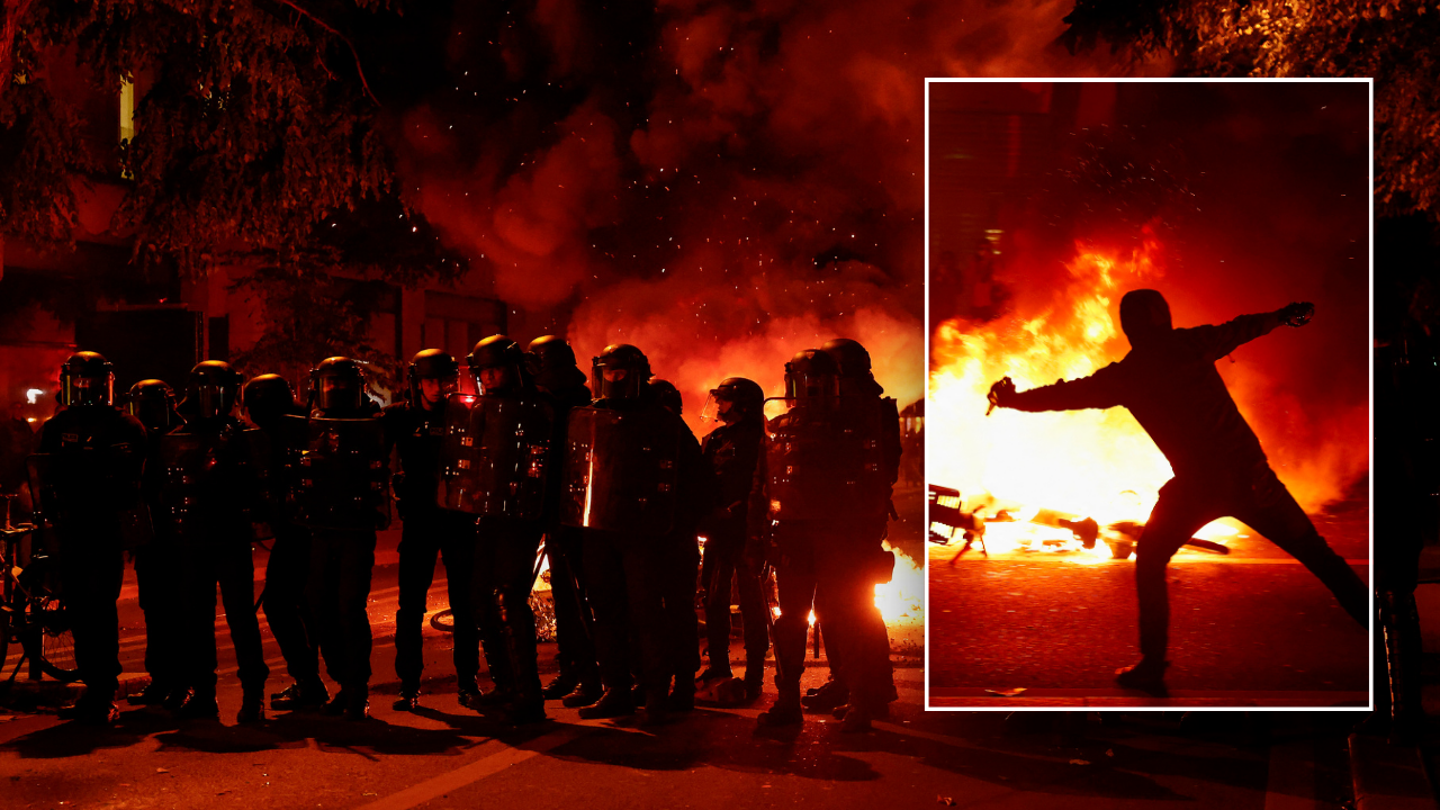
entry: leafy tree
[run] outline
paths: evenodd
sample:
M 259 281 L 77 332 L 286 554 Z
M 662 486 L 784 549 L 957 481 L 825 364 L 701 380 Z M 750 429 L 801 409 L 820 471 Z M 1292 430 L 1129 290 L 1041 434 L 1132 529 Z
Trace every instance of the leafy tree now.
M 1172 59 L 1181 75 L 1306 77 L 1349 76 L 1375 78 L 1375 195 L 1381 212 L 1390 216 L 1422 211 L 1440 219 L 1440 148 L 1440 10 L 1427 0 L 1192 0 L 1077 0 L 1062 41 L 1074 52 L 1106 44 L 1135 61 L 1163 57 Z

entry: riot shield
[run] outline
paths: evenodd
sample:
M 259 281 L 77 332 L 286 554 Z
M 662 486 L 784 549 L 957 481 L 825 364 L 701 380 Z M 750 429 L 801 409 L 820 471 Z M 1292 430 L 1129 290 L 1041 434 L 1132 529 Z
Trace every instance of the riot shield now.
M 390 522 L 389 467 L 381 420 L 374 418 L 346 419 L 307 418 L 303 416 L 287 416 L 283 419 L 306 422 L 306 443 L 291 468 L 289 500 L 294 511 L 294 521 L 299 525 L 320 529 L 366 531 L 387 528 Z
M 570 411 L 564 460 L 561 523 L 569 526 L 650 535 L 661 535 L 673 529 L 676 507 L 677 468 L 681 422 L 667 412 L 646 411 L 628 412 L 581 406 Z
M 548 457 L 553 426 L 550 408 L 537 398 L 453 395 L 445 403 L 436 503 L 442 508 L 478 515 L 505 516 L 528 520 L 540 519 L 544 507 Z
M 889 482 L 885 480 L 882 444 L 882 407 L 879 399 L 841 397 L 835 408 L 797 407 L 766 422 L 765 446 L 770 519 L 779 521 L 883 518 L 888 515 Z

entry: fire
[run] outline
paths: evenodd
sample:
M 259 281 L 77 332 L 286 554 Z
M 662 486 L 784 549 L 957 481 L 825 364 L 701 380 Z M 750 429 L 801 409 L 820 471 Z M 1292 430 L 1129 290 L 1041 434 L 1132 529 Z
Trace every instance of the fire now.
M 895 556 L 894 573 L 890 582 L 875 585 L 875 605 L 881 612 L 884 621 L 888 628 L 903 626 L 919 626 L 923 624 L 923 605 L 924 587 L 923 572 L 918 563 L 898 549 L 890 546 L 887 541 L 883 547 Z
M 1170 466 L 1135 419 L 1123 408 L 1045 413 L 1022 413 L 999 408 L 986 417 L 988 387 L 1008 375 L 1021 390 L 1088 375 L 1124 355 L 1128 345 L 1110 313 L 1123 291 L 1152 284 L 1161 275 L 1159 242 L 1152 237 L 1128 254 L 1077 244 L 1075 258 L 1068 264 L 1069 282 L 1041 311 L 977 325 L 957 319 L 943 323 L 934 334 L 930 405 L 946 418 L 931 420 L 929 460 L 930 480 L 961 490 L 967 512 L 979 509 L 986 520 L 985 544 L 990 553 L 1014 550 L 1082 551 L 1097 560 L 1111 556 L 1103 541 L 1086 550 L 1068 527 L 1030 523 L 1042 507 L 1074 521 L 1092 517 L 1103 530 L 1118 521 L 1144 522 L 1156 500 L 1159 488 L 1171 475 Z

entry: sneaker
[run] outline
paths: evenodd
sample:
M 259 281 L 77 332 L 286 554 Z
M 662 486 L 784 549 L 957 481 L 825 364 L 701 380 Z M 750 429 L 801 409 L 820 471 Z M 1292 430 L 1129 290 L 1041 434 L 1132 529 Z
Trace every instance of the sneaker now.
M 1121 687 L 1145 692 L 1153 696 L 1163 698 L 1168 697 L 1168 690 L 1164 682 L 1164 674 L 1170 663 L 1146 658 L 1135 664 L 1115 671 L 1115 682 Z
M 592 705 L 584 707 L 579 710 L 580 719 L 606 719 L 634 714 L 634 706 L 629 690 L 610 689 L 605 691 L 597 702 Z

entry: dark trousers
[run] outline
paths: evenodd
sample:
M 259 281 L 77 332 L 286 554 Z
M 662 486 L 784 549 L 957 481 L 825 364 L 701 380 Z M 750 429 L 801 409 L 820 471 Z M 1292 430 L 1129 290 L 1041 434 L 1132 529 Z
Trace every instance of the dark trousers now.
M 647 693 L 658 696 L 667 689 L 674 668 L 662 636 L 664 629 L 663 596 L 659 582 L 664 570 L 659 558 L 662 539 L 596 530 L 586 530 L 584 534 L 584 560 L 595 624 L 597 649 L 603 685 L 608 690 L 628 690 L 632 685 L 632 671 L 637 672 Z M 635 640 L 635 653 L 631 651 L 631 637 Z
M 888 701 L 890 668 L 887 638 L 882 618 L 874 603 L 874 561 L 878 545 L 871 532 L 857 531 L 854 523 L 819 522 L 777 526 L 777 584 L 781 615 L 775 622 L 776 684 L 783 697 L 798 700 L 800 679 L 803 672 L 810 610 L 824 617 L 825 640 L 831 655 L 844 662 L 843 672 L 852 704 L 876 708 Z
M 181 685 L 186 679 L 180 668 L 180 652 L 182 643 L 183 587 L 179 551 L 173 541 L 163 542 L 158 539 L 136 550 L 134 564 L 138 589 L 138 601 L 144 617 L 146 633 L 144 666 L 152 681 L 159 688 L 166 689 Z
M 598 677 L 598 660 L 595 649 L 593 619 L 590 613 L 583 562 L 582 531 L 572 527 L 557 526 L 547 532 L 545 541 L 548 554 L 555 614 L 558 655 L 562 672 L 568 672 L 581 679 L 592 679 Z
M 249 523 L 240 527 L 226 528 L 183 540 L 181 556 L 185 585 L 184 613 L 185 639 L 183 651 L 186 684 L 202 696 L 213 696 L 216 690 L 218 661 L 215 628 L 217 585 L 238 664 L 238 677 L 246 694 L 260 695 L 268 674 L 255 606 L 253 558 L 249 535 Z
M 1161 660 L 1167 655 L 1169 611 L 1166 572 L 1169 560 L 1194 533 L 1211 521 L 1228 515 L 1240 520 L 1298 560 L 1330 589 L 1340 604 L 1361 626 L 1368 626 L 1368 588 L 1344 560 L 1331 549 L 1275 474 L 1266 466 L 1247 479 L 1220 480 L 1172 479 L 1161 489 L 1157 503 L 1137 544 L 1135 575 L 1139 608 L 1140 646 L 1143 657 Z
M 664 611 L 663 638 L 666 644 L 669 669 L 677 685 L 692 683 L 702 663 L 699 651 L 699 625 L 696 609 L 697 581 L 700 565 L 699 551 L 694 530 L 665 538 L 661 556 L 662 574 L 659 580 Z
M 486 516 L 479 523 L 479 541 L 475 550 L 472 584 L 475 619 L 492 679 L 500 687 L 513 690 L 524 700 L 538 700 L 541 689 L 538 670 L 535 619 L 529 601 L 535 575 L 535 562 L 542 531 L 538 522 Z
M 471 582 L 477 536 L 475 516 L 437 509 L 407 510 L 399 550 L 399 605 L 396 615 L 395 646 L 396 650 L 395 669 L 404 689 L 417 688 L 423 672 L 422 629 L 429 591 L 435 574 L 437 557 L 442 558 L 446 569 L 448 598 L 453 618 L 453 661 L 460 689 L 472 689 L 479 666 L 479 636 L 474 615 Z
M 318 678 L 318 627 L 306 595 L 311 553 L 311 536 L 309 530 L 290 523 L 281 523 L 273 527 L 275 535 L 267 563 L 262 606 L 266 619 L 286 664 L 288 674 L 298 683 L 309 683 Z
M 313 529 L 309 584 L 306 588 L 319 629 L 319 648 L 329 675 L 344 690 L 367 693 L 371 669 L 372 632 L 366 607 L 369 594 L 377 539 L 375 531 Z
M 114 531 L 76 529 L 61 540 L 60 567 L 63 598 L 74 638 L 74 652 L 80 680 L 88 687 L 83 699 L 108 702 L 113 700 L 120 675 L 117 604 L 123 581 L 124 562 L 119 540 Z
M 745 536 L 742 525 L 713 531 L 706 544 L 701 580 L 704 584 L 707 639 L 711 668 L 729 671 L 729 642 L 731 626 L 731 603 L 732 581 L 738 591 L 748 669 L 752 666 L 762 667 L 769 644 L 765 602 L 759 572 L 752 569 L 743 552 Z

